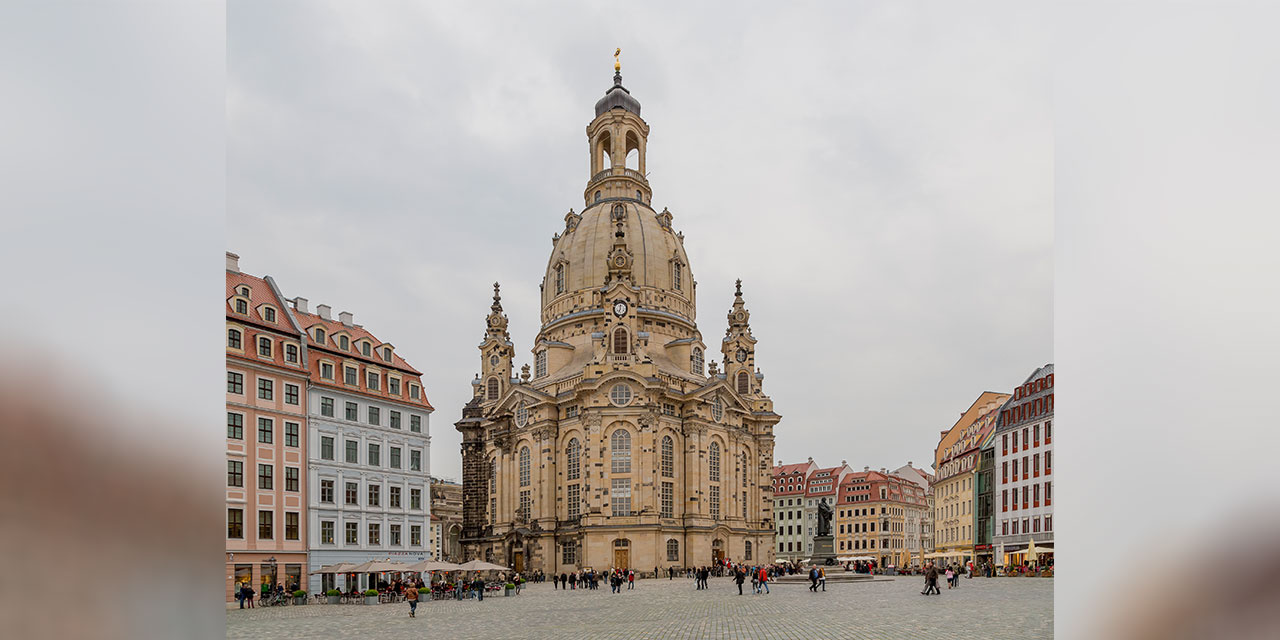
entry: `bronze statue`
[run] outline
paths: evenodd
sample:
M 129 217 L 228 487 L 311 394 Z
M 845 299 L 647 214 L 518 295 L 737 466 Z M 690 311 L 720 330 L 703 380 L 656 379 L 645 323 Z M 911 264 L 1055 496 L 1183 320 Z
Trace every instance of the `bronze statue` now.
M 832 508 L 825 501 L 818 504 L 818 519 L 817 536 L 830 536 L 832 528 L 831 523 L 833 512 Z

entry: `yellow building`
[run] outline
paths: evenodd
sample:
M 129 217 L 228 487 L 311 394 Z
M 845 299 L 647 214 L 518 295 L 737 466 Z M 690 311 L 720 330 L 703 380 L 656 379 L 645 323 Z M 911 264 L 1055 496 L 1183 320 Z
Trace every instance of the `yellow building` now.
M 894 567 L 919 566 L 922 556 L 919 540 L 927 503 L 925 489 L 911 481 L 882 470 L 878 472 L 867 469 L 863 472 L 850 474 L 842 481 L 835 510 L 836 542 L 838 557 L 849 559 L 870 559 L 876 561 L 878 567 Z
M 1009 398 L 1009 394 L 983 392 L 979 397 L 950 429 L 942 432 L 939 444 L 935 451 L 935 478 L 932 486 L 934 493 L 934 552 L 928 555 L 938 563 L 959 565 L 974 559 L 974 532 L 976 519 L 974 504 L 976 477 L 980 452 L 979 447 L 993 429 L 998 410 Z
M 541 325 L 531 349 L 535 365 L 515 372 L 514 351 L 497 288 L 480 349 L 481 371 L 473 382 L 474 395 L 456 426 L 463 436 L 463 554 L 529 571 L 564 572 L 586 567 L 646 569 L 706 565 L 722 557 L 744 562 L 771 562 L 774 556 L 772 510 L 773 427 L 781 420 L 765 393 L 740 283 L 733 297 L 720 347 L 724 370 L 709 358 L 695 319 L 697 290 L 682 235 L 673 228 L 669 210 L 655 211 L 645 168 L 649 126 L 640 116 L 640 105 L 616 75 L 587 128 L 589 168 L 584 211 L 565 215 L 563 228 L 555 234 L 541 289 Z

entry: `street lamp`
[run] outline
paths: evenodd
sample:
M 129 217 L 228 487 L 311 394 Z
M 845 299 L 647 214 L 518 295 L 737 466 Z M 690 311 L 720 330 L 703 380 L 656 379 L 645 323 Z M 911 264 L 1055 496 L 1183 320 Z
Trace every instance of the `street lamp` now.
M 277 564 L 277 560 L 274 556 L 270 556 L 267 560 L 265 564 L 270 568 L 270 574 L 272 579 L 271 584 L 273 587 L 278 578 L 276 571 Z

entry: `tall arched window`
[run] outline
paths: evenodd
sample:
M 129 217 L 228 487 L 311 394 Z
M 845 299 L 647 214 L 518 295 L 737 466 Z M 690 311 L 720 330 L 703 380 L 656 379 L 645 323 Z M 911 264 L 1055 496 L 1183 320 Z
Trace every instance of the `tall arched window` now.
M 537 353 L 535 359 L 535 376 L 539 378 L 547 376 L 547 352 L 543 350 Z
M 487 400 L 496 400 L 498 397 L 498 380 L 495 378 L 489 378 L 487 382 Z
M 580 478 L 580 469 L 581 447 L 579 440 L 576 438 L 571 438 L 566 448 L 566 480 L 575 480 Z
M 673 262 L 672 265 L 673 289 L 679 291 L 682 289 L 682 265 L 678 262 Z
M 228 329 L 228 348 L 241 349 L 242 347 L 242 333 L 236 329 Z
M 740 371 L 737 377 L 737 392 L 740 394 L 746 394 L 750 392 L 749 381 L 749 374 L 745 371 Z
M 752 543 L 746 540 L 744 550 L 744 560 L 752 560 Z
M 521 487 L 530 486 L 530 468 L 531 464 L 529 447 L 521 447 L 519 454 L 519 483 Z
M 703 351 L 698 347 L 694 347 L 692 351 L 691 360 L 691 372 L 698 375 L 702 375 L 704 371 Z
M 667 559 L 671 562 L 679 562 L 679 541 L 673 538 L 667 540 L 666 545 Z
M 713 441 L 710 446 L 708 451 L 709 467 L 709 482 L 720 482 L 720 471 L 721 453 L 719 444 Z
M 555 269 L 555 282 L 556 294 L 558 295 L 563 293 L 565 289 L 565 267 L 564 263 L 559 263 Z
M 673 472 L 674 448 L 673 439 L 669 436 L 664 436 L 661 443 L 661 473 L 662 477 L 673 477 Z
M 624 355 L 628 353 L 628 342 L 626 329 L 622 327 L 618 327 L 613 334 L 613 353 L 619 355 Z
M 629 432 L 624 429 L 618 429 L 612 434 L 610 439 L 611 459 L 611 473 L 630 473 L 631 469 L 631 438 Z

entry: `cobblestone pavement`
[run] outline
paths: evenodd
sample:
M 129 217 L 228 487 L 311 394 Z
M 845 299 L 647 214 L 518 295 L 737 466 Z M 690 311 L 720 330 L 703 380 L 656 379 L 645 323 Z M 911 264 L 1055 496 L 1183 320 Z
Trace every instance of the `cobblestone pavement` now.
M 712 579 L 710 591 L 697 591 L 690 579 L 638 581 L 634 590 L 615 595 L 604 585 L 597 591 L 557 591 L 548 583 L 528 586 L 518 597 L 488 597 L 484 600 L 420 602 L 416 618 L 409 618 L 407 603 L 370 606 L 346 605 L 307 605 L 248 610 L 231 609 L 227 614 L 227 637 L 266 640 L 289 638 L 392 637 L 548 639 L 606 638 L 610 639 L 777 638 L 812 640 L 844 638 L 874 640 L 983 638 L 993 640 L 1053 638 L 1053 580 L 1032 578 L 962 579 L 958 589 L 948 590 L 943 583 L 941 596 L 920 596 L 922 578 L 901 576 L 890 581 L 827 584 L 827 593 L 810 593 L 804 584 L 775 585 L 770 595 L 752 595 L 748 581 L 741 597 L 729 578 Z

